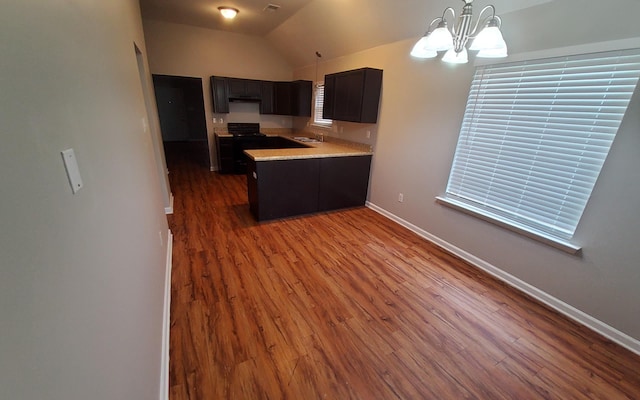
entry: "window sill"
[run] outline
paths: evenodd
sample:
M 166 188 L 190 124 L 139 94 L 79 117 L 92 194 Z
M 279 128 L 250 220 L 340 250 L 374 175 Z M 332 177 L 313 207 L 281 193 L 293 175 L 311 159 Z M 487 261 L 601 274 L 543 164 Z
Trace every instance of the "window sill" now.
M 490 223 L 520 234 L 540 242 L 571 254 L 575 255 L 581 252 L 582 247 L 568 241 L 553 237 L 541 232 L 539 232 L 516 225 L 499 218 L 488 215 L 478 209 L 459 201 L 442 196 L 437 196 L 435 201 L 445 206 L 478 218 Z
M 329 130 L 332 128 L 332 124 L 327 124 L 313 123 L 314 122 L 310 123 L 310 126 L 318 128 L 330 129 Z

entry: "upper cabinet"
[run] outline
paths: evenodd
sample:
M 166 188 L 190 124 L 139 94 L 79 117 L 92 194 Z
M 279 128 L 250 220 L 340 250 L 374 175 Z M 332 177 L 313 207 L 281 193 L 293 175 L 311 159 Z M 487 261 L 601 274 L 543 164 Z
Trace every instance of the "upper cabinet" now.
M 307 81 L 279 82 L 212 76 L 211 81 L 211 87 L 214 113 L 229 113 L 229 100 L 235 100 L 260 102 L 260 114 L 266 114 L 301 116 L 311 116 L 312 88 L 312 81 Z
M 370 68 L 359 69 L 331 74 L 325 76 L 325 92 L 323 112 L 323 118 L 344 121 L 366 123 L 376 123 L 377 119 L 382 82 L 382 70 Z
M 232 99 L 237 99 L 260 100 L 261 96 L 261 81 L 257 80 L 234 78 L 227 78 L 228 92 L 228 97 Z
M 293 81 L 293 116 L 302 116 L 311 117 L 312 88 L 312 82 L 304 80 Z
M 292 115 L 293 105 L 292 107 L 293 88 L 291 82 L 274 82 L 274 110 L 273 114 L 282 115 Z
M 261 81 L 261 95 L 260 108 L 259 110 L 260 114 L 274 114 L 274 82 L 270 81 Z
M 304 116 L 311 117 L 312 81 L 299 80 L 291 82 L 274 82 L 274 114 L 281 115 Z
M 227 78 L 221 77 L 211 76 L 210 80 L 213 104 L 213 112 L 218 114 L 223 113 L 229 113 L 229 108 Z

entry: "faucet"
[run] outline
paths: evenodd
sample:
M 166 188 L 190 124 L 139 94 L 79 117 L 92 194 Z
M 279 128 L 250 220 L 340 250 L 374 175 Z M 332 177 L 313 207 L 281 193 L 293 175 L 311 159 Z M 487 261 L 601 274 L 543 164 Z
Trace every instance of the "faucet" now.
M 321 132 L 316 132 L 318 131 L 314 132 L 315 139 L 321 142 L 324 142 L 324 134 Z

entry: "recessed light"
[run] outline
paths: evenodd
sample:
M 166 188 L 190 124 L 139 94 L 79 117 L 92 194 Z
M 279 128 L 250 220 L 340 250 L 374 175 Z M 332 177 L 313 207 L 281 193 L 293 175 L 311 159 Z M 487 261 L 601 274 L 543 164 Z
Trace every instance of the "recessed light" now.
M 238 9 L 230 7 L 229 7 L 222 6 L 217 8 L 225 19 L 231 19 L 235 18 L 239 11 Z

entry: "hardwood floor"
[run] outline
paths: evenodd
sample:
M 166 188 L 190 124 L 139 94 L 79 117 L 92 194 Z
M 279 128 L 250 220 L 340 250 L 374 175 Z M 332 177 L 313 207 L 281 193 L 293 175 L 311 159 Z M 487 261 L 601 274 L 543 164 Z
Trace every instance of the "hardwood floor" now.
M 245 176 L 221 176 L 192 161 L 179 144 L 166 147 L 175 204 L 169 225 L 174 235 L 170 354 L 170 399 L 364 399 L 640 399 L 640 357 L 616 345 L 516 291 L 369 209 L 363 208 L 257 224 L 248 212 Z

